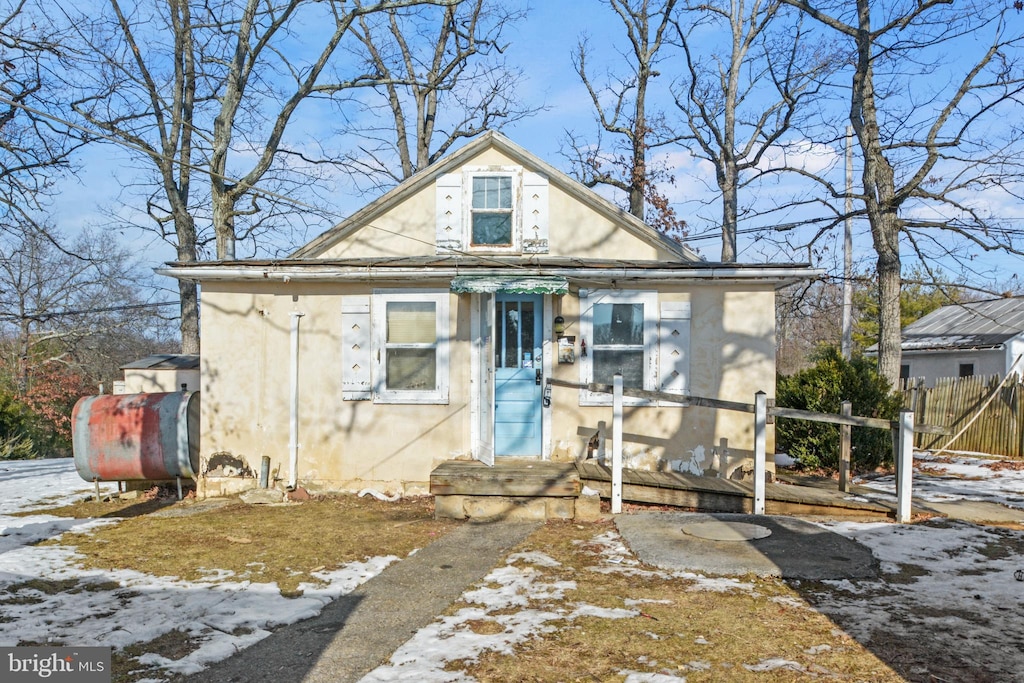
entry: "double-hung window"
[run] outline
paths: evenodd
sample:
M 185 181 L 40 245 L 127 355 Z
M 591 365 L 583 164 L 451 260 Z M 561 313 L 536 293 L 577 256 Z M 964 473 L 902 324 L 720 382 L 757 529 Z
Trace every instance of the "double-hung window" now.
M 446 403 L 448 399 L 449 315 L 448 292 L 397 292 L 377 291 L 373 297 L 373 326 L 376 358 L 373 381 L 375 401 L 387 403 Z
M 435 182 L 435 241 L 437 254 L 449 254 L 462 251 L 509 254 L 528 253 L 549 253 L 549 182 L 547 176 L 515 165 L 466 166 L 457 172 L 440 175 Z
M 590 345 L 588 356 L 581 359 L 581 374 L 583 383 L 611 384 L 616 373 L 622 374 L 624 386 L 652 390 L 656 388 L 657 297 L 656 292 L 635 292 L 614 290 L 594 290 L 581 294 L 581 333 Z M 612 398 L 607 394 L 584 392 L 582 399 L 585 404 L 608 404 Z M 638 402 L 635 398 L 627 402 Z
M 512 247 L 514 243 L 513 198 L 513 176 L 505 174 L 493 175 L 475 175 L 471 177 L 472 188 L 470 202 L 471 224 L 470 228 L 471 246 L 494 247 Z

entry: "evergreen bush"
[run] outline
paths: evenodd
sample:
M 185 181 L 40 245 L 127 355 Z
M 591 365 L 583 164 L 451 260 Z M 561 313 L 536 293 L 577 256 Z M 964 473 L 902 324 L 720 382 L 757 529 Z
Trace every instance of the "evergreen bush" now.
M 778 377 L 776 402 L 777 406 L 821 412 L 840 413 L 842 401 L 851 401 L 854 415 L 892 420 L 896 418 L 902 406 L 902 397 L 890 389 L 887 381 L 879 375 L 872 361 L 862 357 L 847 362 L 835 347 L 824 347 L 815 354 L 815 366 L 792 375 Z M 840 434 L 839 425 L 779 417 L 776 422 L 776 449 L 797 459 L 802 468 L 838 469 Z M 851 468 L 861 471 L 892 464 L 892 436 L 889 430 L 854 426 L 851 436 Z

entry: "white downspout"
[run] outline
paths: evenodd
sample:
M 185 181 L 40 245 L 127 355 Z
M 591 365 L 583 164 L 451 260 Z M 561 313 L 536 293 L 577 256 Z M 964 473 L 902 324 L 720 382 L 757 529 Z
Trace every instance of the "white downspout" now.
M 290 333 L 290 396 L 289 449 L 290 471 L 288 485 L 288 490 L 294 490 L 297 485 L 298 451 L 298 423 L 299 353 L 299 320 L 305 314 L 293 310 L 290 314 L 291 318 Z

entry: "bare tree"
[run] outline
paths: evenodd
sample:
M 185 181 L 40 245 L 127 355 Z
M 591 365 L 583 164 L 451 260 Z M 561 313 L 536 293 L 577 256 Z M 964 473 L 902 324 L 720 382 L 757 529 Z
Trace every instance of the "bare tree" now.
M 58 69 L 65 54 L 62 35 L 46 18 L 41 8 L 28 0 L 5 0 L 0 7 L 0 229 L 8 231 L 39 227 L 35 220 L 42 198 L 52 190 L 55 177 L 71 169 L 70 155 L 82 141 L 67 128 L 46 115 L 58 100 L 57 85 L 51 74 Z
M 168 0 L 164 17 L 140 12 L 126 13 L 118 0 L 109 0 L 110 25 L 75 23 L 90 29 L 78 31 L 87 46 L 74 77 L 86 92 L 72 103 L 73 109 L 89 123 L 140 152 L 156 173 L 158 191 L 149 190 L 145 209 L 160 235 L 175 245 L 178 261 L 197 261 L 199 240 L 191 194 L 196 152 L 197 118 L 197 48 L 193 33 L 191 10 L 188 0 Z M 197 284 L 179 280 L 181 349 L 184 354 L 200 352 Z M 166 32 L 167 42 L 150 40 L 152 34 Z M 207 91 L 200 96 L 209 102 L 215 93 Z
M 67 243 L 55 227 L 47 225 L 44 231 L 29 229 L 0 237 L 0 362 L 13 378 L 13 384 L 18 396 L 28 392 L 32 370 L 42 366 L 56 364 L 81 368 L 81 360 L 87 351 L 94 357 L 95 342 L 98 338 L 131 329 L 140 334 L 157 319 L 154 315 L 158 307 L 140 295 L 142 279 L 130 251 L 87 231 Z
M 327 83 L 326 70 L 355 20 L 362 15 L 431 2 L 446 5 L 456 0 L 309 1 L 305 0 L 144 1 L 128 5 L 122 0 L 108 0 L 105 9 L 68 18 L 77 31 L 80 57 L 73 84 L 79 93 L 72 107 L 87 122 L 141 155 L 143 173 L 128 184 L 140 192 L 151 227 L 175 246 L 179 261 L 202 259 L 205 246 L 212 241 L 218 259 L 234 259 L 238 239 L 257 239 L 266 232 L 288 226 L 295 213 L 310 211 L 308 206 L 296 207 L 301 190 L 311 184 L 321 159 L 310 159 L 301 148 L 302 140 L 286 142 L 285 134 L 300 105 L 309 98 L 333 96 L 350 88 L 380 82 L 376 73 L 359 74 Z M 198 300 L 195 283 L 180 282 L 182 351 L 193 354 L 199 350 Z M 320 45 L 307 60 L 312 41 L 319 36 Z M 308 27 L 330 27 L 322 33 Z
M 424 4 L 455 5 L 459 0 L 383 0 L 372 2 L 335 0 L 321 4 L 328 13 L 331 29 L 314 59 L 301 64 L 293 63 L 274 39 L 284 38 L 291 29 L 300 8 L 310 5 L 302 0 L 292 0 L 276 5 L 255 0 L 246 0 L 241 15 L 231 22 L 223 21 L 220 25 L 230 30 L 232 51 L 225 57 L 220 106 L 213 123 L 210 164 L 212 207 L 218 259 L 235 258 L 236 217 L 260 214 L 260 194 L 255 188 L 286 149 L 282 147 L 285 132 L 300 103 L 311 97 L 331 97 L 355 88 L 378 85 L 390 79 L 373 71 L 349 74 L 329 80 L 322 76 L 343 39 L 360 17 Z M 243 150 L 235 146 L 241 116 L 248 106 L 248 113 L 269 111 L 262 126 L 253 126 L 254 120 L 250 115 Z M 229 158 L 239 159 L 246 156 L 255 156 L 247 171 L 237 173 L 233 181 L 229 172 Z M 267 75 L 276 70 L 288 75 L 287 84 L 283 79 L 272 87 L 265 87 Z M 245 207 L 239 205 L 245 199 L 249 202 Z M 317 19 L 307 16 L 305 21 Z
M 504 58 L 505 34 L 510 26 L 524 17 L 526 13 L 494 0 L 467 0 L 445 7 L 425 6 L 361 16 L 353 33 L 360 40 L 352 51 L 366 63 L 366 70 L 385 79 L 375 89 L 384 103 L 362 100 L 367 116 L 359 118 L 341 134 L 361 139 L 356 150 L 348 155 L 347 164 L 354 175 L 370 179 L 376 190 L 406 179 L 447 153 L 456 143 L 531 115 L 537 111 L 516 101 L 522 78 L 521 72 L 509 66 Z
M 671 26 L 677 0 L 662 0 L 652 8 L 650 0 L 606 0 L 623 24 L 629 43 L 629 51 L 622 54 L 622 61 L 628 71 L 625 75 L 608 74 L 609 83 L 605 86 L 597 85 L 588 65 L 591 49 L 586 39 L 580 41 L 574 54 L 574 65 L 592 100 L 600 129 L 597 140 L 589 142 L 569 133 L 569 152 L 578 178 L 588 186 L 606 185 L 619 189 L 627 195 L 629 213 L 641 219 L 649 218 L 665 231 L 682 228 L 683 222 L 677 219 L 668 203 L 658 192 L 656 185 L 659 180 L 673 181 L 665 168 L 649 165 L 649 153 L 678 141 L 678 137 L 667 125 L 663 113 L 648 111 L 648 100 L 652 80 L 660 75 L 655 66 L 665 57 L 661 53 L 666 35 Z M 613 136 L 612 149 L 603 149 L 601 132 Z M 661 215 L 647 216 L 646 205 L 651 199 Z
M 966 245 L 986 251 L 1000 249 L 1020 254 L 1021 232 L 977 199 L 990 191 L 1012 193 L 1012 181 L 1021 178 L 1021 128 L 1014 124 L 1024 86 L 1018 52 L 1022 41 L 1020 30 L 1007 17 L 1014 9 L 998 3 L 931 0 L 877 3 L 866 0 L 783 0 L 832 30 L 851 45 L 855 55 L 850 90 L 850 120 L 854 128 L 862 162 L 860 202 L 871 229 L 879 288 L 879 372 L 894 384 L 898 379 L 901 352 L 900 336 L 901 243 L 926 260 L 935 253 L 958 257 Z
M 780 0 L 719 0 L 715 2 L 688 3 L 673 23 L 685 60 L 686 71 L 676 84 L 674 97 L 688 131 L 681 140 L 698 158 L 706 159 L 714 166 L 716 184 L 721 197 L 722 262 L 736 261 L 740 189 L 766 173 L 783 171 L 785 163 L 765 166 L 766 155 L 783 156 L 786 135 L 794 132 L 803 103 L 817 96 L 823 75 L 837 66 L 832 53 L 809 41 L 799 14 L 788 10 Z M 723 40 L 709 40 L 709 31 L 721 36 Z

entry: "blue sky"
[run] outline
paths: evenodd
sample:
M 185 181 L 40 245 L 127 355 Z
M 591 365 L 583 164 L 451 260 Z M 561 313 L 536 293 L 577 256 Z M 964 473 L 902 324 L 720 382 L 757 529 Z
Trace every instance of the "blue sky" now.
M 594 119 L 590 99 L 572 67 L 571 55 L 579 37 L 586 32 L 595 51 L 603 47 L 605 60 L 615 60 L 614 45 L 624 46 L 622 23 L 608 8 L 593 0 L 563 0 L 546 2 L 535 1 L 527 19 L 508 35 L 512 43 L 507 53 L 510 62 L 521 65 L 527 77 L 519 96 L 525 103 L 547 107 L 533 117 L 507 127 L 505 133 L 516 142 L 556 166 L 565 170 L 568 164 L 559 154 L 566 128 L 583 133 L 594 131 Z M 88 152 L 81 160 L 86 171 L 79 179 L 68 179 L 54 205 L 54 218 L 68 233 L 89 225 L 109 226 L 124 222 L 109 219 L 105 211 L 128 216 L 137 209 L 118 203 L 118 184 L 131 181 L 131 155 L 108 144 Z M 687 152 L 678 149 L 667 158 L 676 175 L 676 186 L 662 189 L 677 202 L 677 213 L 689 219 L 693 233 L 715 231 L 714 208 L 700 210 L 699 201 L 710 198 L 705 186 L 714 182 L 711 166 L 691 158 Z M 120 237 L 140 252 L 151 267 L 175 257 L 172 249 L 150 234 L 126 227 Z M 1005 281 L 1024 264 L 1018 257 L 984 253 L 977 261 L 993 280 Z M 781 253 L 740 238 L 740 261 L 806 260 L 806 252 Z M 340 186 L 330 189 L 339 218 L 357 209 L 373 197 L 355 197 L 347 187 Z M 858 262 L 869 263 L 872 258 L 866 225 L 858 223 L 855 229 L 855 250 Z M 822 165 L 838 160 L 841 149 L 816 147 L 808 155 L 809 163 Z M 709 260 L 717 259 L 721 245 L 718 238 L 694 243 Z M 310 114 L 295 132 L 323 131 L 323 121 Z M 829 268 L 836 264 L 839 254 L 832 249 L 814 264 Z M 666 74 L 679 70 L 667 63 L 662 70 Z M 594 62 L 594 74 L 600 74 L 600 62 Z

